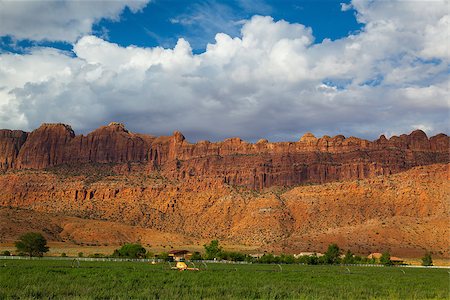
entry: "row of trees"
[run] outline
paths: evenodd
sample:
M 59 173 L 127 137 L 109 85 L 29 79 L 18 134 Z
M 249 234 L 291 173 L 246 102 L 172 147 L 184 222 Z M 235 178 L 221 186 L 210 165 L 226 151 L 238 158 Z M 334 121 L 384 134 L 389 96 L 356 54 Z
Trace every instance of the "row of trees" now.
M 277 256 L 270 253 L 269 254 L 265 254 L 258 258 L 253 257 L 242 253 L 225 251 L 219 245 L 218 239 L 210 242 L 210 244 L 204 245 L 205 251 L 204 257 L 197 252 L 190 258 L 193 260 L 210 259 L 216 259 L 232 261 L 245 261 L 259 263 L 277 263 L 290 264 L 299 263 L 312 265 L 325 264 L 374 264 L 379 263 L 389 267 L 394 264 L 388 251 L 384 252 L 378 260 L 374 257 L 370 258 L 356 255 L 349 250 L 348 249 L 342 257 L 343 252 L 337 244 L 330 244 L 326 252 L 321 257 L 316 254 L 308 255 L 304 255 L 296 257 L 292 255 L 282 254 Z M 422 259 L 422 266 L 432 266 L 433 263 L 431 255 L 428 251 Z
M 212 260 L 217 259 L 231 261 L 243 261 L 259 263 L 282 263 L 287 264 L 300 263 L 313 265 L 322 264 L 349 264 L 372 263 L 378 263 L 375 258 L 370 258 L 358 256 L 354 254 L 348 249 L 343 257 L 342 251 L 337 244 L 330 244 L 327 250 L 323 256 L 318 256 L 317 254 L 300 256 L 296 258 L 292 255 L 283 254 L 276 256 L 272 254 L 265 254 L 258 258 L 253 257 L 247 254 L 233 251 L 225 251 L 219 244 L 219 240 L 213 240 L 208 244 L 204 245 L 205 252 L 203 255 L 198 252 L 193 253 L 191 260 Z M 31 256 L 40 256 L 49 251 L 46 239 L 39 233 L 30 232 L 21 236 L 15 245 L 19 253 Z M 155 257 L 165 260 L 169 260 L 169 254 L 165 252 L 156 255 L 146 250 L 141 244 L 126 244 L 114 251 L 111 257 L 130 258 L 151 258 Z M 379 263 L 388 266 L 392 265 L 393 263 L 389 252 L 384 252 L 379 259 Z M 422 259 L 422 266 L 433 266 L 432 256 L 428 251 Z M 9 251 L 5 251 L 3 255 L 10 255 Z

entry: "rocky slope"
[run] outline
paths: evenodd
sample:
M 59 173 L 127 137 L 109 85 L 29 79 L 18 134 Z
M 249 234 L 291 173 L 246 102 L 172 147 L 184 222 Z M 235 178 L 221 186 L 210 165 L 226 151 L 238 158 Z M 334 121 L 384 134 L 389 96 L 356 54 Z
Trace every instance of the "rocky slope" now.
M 165 233 L 152 229 L 128 225 L 116 222 L 85 219 L 58 214 L 35 211 L 31 210 L 7 207 L 0 207 L 0 244 L 11 244 L 15 242 L 19 236 L 27 232 L 34 231 L 41 232 L 49 242 L 57 242 L 66 243 L 72 246 L 96 246 L 119 245 L 131 242 L 139 242 L 146 246 L 163 248 L 169 246 L 191 245 L 193 241 L 182 235 L 174 233 Z
M 186 181 L 166 177 L 155 171 L 150 172 L 141 162 L 123 165 L 109 164 L 88 164 L 73 166 L 62 165 L 44 170 L 11 170 L 0 176 L 0 206 L 25 208 L 40 212 L 120 223 L 170 233 L 177 233 L 194 240 L 205 240 L 216 238 L 246 245 L 259 245 L 262 249 L 286 252 L 323 251 L 330 242 L 338 242 L 341 246 L 362 254 L 389 249 L 396 255 L 422 255 L 425 249 L 433 251 L 437 255 L 449 257 L 449 207 L 448 164 L 438 164 L 419 167 L 394 175 L 373 177 L 368 179 L 284 188 L 274 187 L 258 191 L 233 185 L 211 178 Z M 99 240 L 104 233 L 99 229 Z
M 80 241 L 105 240 L 109 243 L 129 241 L 137 237 L 143 241 L 155 232 L 176 234 L 197 242 L 215 238 L 244 245 L 254 245 L 280 252 L 321 251 L 332 241 L 359 253 L 392 249 L 398 254 L 417 255 L 428 249 L 442 256 L 449 256 L 448 187 L 449 137 L 443 133 L 430 138 L 421 130 L 388 139 L 383 136 L 374 141 L 342 136 L 316 138 L 311 134 L 305 134 L 299 141 L 271 143 L 263 139 L 252 145 L 236 137 L 215 143 L 204 141 L 193 144 L 188 142 L 181 133 L 160 137 L 131 133 L 120 123 L 112 123 L 85 135 L 75 135 L 70 126 L 62 124 L 45 124 L 30 133 L 20 131 L 0 130 L 0 201 L 6 220 L 2 224 L 15 233 L 12 209 L 23 208 L 47 220 L 49 214 L 78 218 L 72 227 L 61 221 L 37 222 L 40 217 L 35 217 L 37 229 L 52 233 L 55 239 L 71 239 Z
M 386 175 L 404 171 L 416 166 L 449 162 L 449 137 L 443 133 L 430 138 L 422 131 L 417 130 L 408 135 L 394 136 L 388 140 L 383 136 L 373 142 L 352 137 L 348 138 L 341 136 L 316 138 L 310 133 L 306 134 L 296 142 L 283 142 L 271 143 L 266 140 L 261 140 L 254 144 L 245 142 L 238 138 L 231 138 L 221 142 L 214 143 L 203 141 L 194 144 L 188 143 L 181 133 L 176 132 L 171 136 L 157 137 L 129 132 L 121 123 L 111 123 L 92 132 L 86 136 L 74 134 L 70 126 L 62 124 L 45 124 L 30 133 L 20 131 L 0 130 L 0 170 L 43 169 L 65 164 L 106 163 L 125 164 L 124 168 L 129 168 L 132 163 L 140 163 L 149 173 L 157 171 L 171 180 L 195 181 L 221 181 L 227 184 L 243 186 L 258 190 L 274 186 L 292 186 L 305 183 L 318 183 L 367 178 L 379 175 Z

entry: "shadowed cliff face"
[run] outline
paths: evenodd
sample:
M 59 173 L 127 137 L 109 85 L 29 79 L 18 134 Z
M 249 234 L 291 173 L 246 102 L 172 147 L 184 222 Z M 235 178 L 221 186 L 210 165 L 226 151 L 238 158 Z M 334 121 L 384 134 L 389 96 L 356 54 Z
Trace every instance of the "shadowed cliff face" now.
M 261 140 L 254 144 L 245 142 L 238 138 L 232 138 L 216 143 L 204 141 L 193 144 L 189 143 L 179 131 L 170 136 L 157 137 L 129 132 L 121 123 L 112 123 L 96 130 L 85 136 L 76 136 L 70 126 L 62 124 L 44 124 L 29 134 L 21 131 L 0 130 L 0 169 L 42 169 L 64 164 L 83 163 L 139 163 L 146 166 L 149 171 L 159 171 L 168 178 L 187 181 L 210 180 L 218 180 L 227 184 L 244 186 L 254 189 L 260 189 L 273 186 L 291 186 L 303 183 L 320 183 L 343 180 L 359 179 L 405 171 L 415 166 L 449 162 L 449 137 L 443 133 L 429 139 L 423 131 L 417 130 L 408 135 L 394 136 L 388 140 L 383 136 L 373 142 L 353 137 L 347 138 L 341 136 L 316 138 L 308 132 L 298 142 L 286 142 L 270 143 L 266 140 Z
M 0 130 L 0 170 L 5 170 L 11 168 L 16 168 L 16 163 L 17 157 L 22 146 L 25 142 L 28 134 L 25 132 L 17 130 L 11 131 L 13 130 Z

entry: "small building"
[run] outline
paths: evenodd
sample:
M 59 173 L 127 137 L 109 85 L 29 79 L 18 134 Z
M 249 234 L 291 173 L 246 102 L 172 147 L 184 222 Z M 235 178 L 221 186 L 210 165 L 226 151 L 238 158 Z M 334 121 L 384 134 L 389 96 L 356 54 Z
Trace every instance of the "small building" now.
M 383 254 L 379 253 L 375 252 L 377 253 L 372 253 L 366 257 L 369 259 L 380 259 L 382 255 Z
M 261 258 L 265 253 L 257 253 L 253 254 L 249 254 L 250 257 L 257 259 Z
M 318 257 L 324 256 L 324 254 L 323 253 L 313 252 L 301 252 L 297 254 L 294 254 L 294 256 L 296 259 L 302 256 L 311 256 L 316 255 Z
M 174 261 L 180 261 L 189 260 L 192 255 L 192 254 L 190 251 L 186 250 L 170 250 L 168 254 L 173 260 Z
M 397 257 L 391 256 L 390 258 L 391 262 L 395 265 L 406 265 L 406 264 L 403 259 Z

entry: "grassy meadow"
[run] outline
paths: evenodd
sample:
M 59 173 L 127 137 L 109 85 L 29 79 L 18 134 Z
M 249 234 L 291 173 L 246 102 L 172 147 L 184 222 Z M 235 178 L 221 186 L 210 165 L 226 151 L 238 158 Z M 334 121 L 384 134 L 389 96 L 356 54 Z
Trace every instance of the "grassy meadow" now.
M 62 298 L 69 299 L 238 299 L 334 299 L 338 298 L 351 299 L 449 299 L 449 269 L 406 268 L 390 267 L 337 266 L 269 265 L 257 264 L 249 265 L 227 264 L 196 264 L 200 271 L 186 271 L 182 272 L 170 270 L 168 263 L 153 264 L 138 262 L 97 262 L 81 261 L 79 267 L 70 260 L 0 260 L 0 299 Z

